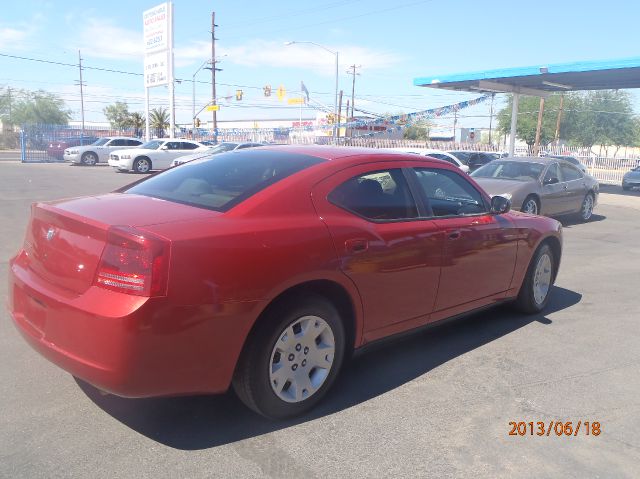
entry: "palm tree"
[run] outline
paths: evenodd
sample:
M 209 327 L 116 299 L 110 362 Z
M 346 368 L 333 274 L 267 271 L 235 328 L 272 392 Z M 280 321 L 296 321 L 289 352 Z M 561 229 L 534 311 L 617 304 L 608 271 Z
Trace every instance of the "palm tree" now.
M 155 108 L 150 111 L 149 120 L 150 127 L 155 129 L 158 138 L 164 138 L 164 130 L 169 127 L 169 116 L 167 108 Z
M 134 128 L 135 132 L 135 136 L 139 138 L 142 136 L 142 130 L 145 126 L 145 118 L 140 112 L 134 112 L 129 115 L 129 123 L 130 127 Z

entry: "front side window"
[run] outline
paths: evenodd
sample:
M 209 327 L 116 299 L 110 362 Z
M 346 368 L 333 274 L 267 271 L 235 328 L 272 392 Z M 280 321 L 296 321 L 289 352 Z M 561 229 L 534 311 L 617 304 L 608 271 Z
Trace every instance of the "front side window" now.
M 397 220 L 414 218 L 418 217 L 417 207 L 401 169 L 391 169 L 366 173 L 352 178 L 343 183 L 330 193 L 328 199 L 334 204 L 365 218 L 373 220 Z
M 454 172 L 442 169 L 416 168 L 414 170 L 417 176 L 418 182 L 428 202 L 428 214 L 438 217 L 443 216 L 455 216 L 481 214 L 488 211 L 482 196 L 467 180 Z
M 551 184 L 552 180 L 555 179 L 557 183 L 558 182 L 560 177 L 559 173 L 558 164 L 557 163 L 553 163 L 548 169 L 544 177 L 544 184 Z
M 94 146 L 102 146 L 106 144 L 111 139 L 107 138 L 102 138 L 91 144 Z

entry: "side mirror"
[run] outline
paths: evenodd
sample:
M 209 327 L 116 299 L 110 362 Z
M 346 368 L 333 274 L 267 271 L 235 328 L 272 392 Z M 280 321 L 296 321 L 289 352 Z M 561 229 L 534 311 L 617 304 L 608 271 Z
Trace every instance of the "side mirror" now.
M 503 196 L 494 196 L 491 200 L 491 213 L 496 215 L 507 213 L 511 208 L 511 200 Z
M 550 185 L 559 183 L 559 179 L 557 177 L 553 177 L 544 180 L 544 185 Z

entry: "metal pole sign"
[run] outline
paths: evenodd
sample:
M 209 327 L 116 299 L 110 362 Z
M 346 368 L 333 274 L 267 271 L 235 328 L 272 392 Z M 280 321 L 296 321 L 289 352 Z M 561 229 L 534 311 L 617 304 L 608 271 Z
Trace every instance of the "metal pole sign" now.
M 174 97 L 173 34 L 173 2 L 166 2 L 143 12 L 144 65 L 145 98 L 148 98 L 150 88 L 163 85 L 169 85 L 170 134 L 173 139 L 175 126 Z M 150 140 L 149 117 L 149 107 L 148 101 L 145 108 L 146 130 L 146 140 Z

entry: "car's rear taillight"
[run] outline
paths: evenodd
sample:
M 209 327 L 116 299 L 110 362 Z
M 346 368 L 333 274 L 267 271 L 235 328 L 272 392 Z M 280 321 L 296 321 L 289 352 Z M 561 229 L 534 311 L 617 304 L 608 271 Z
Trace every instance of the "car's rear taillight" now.
M 109 229 L 106 242 L 95 277 L 94 284 L 104 288 L 135 295 L 151 297 L 165 295 L 167 285 L 170 247 L 168 241 L 157 236 L 128 227 L 121 227 L 117 226 Z

